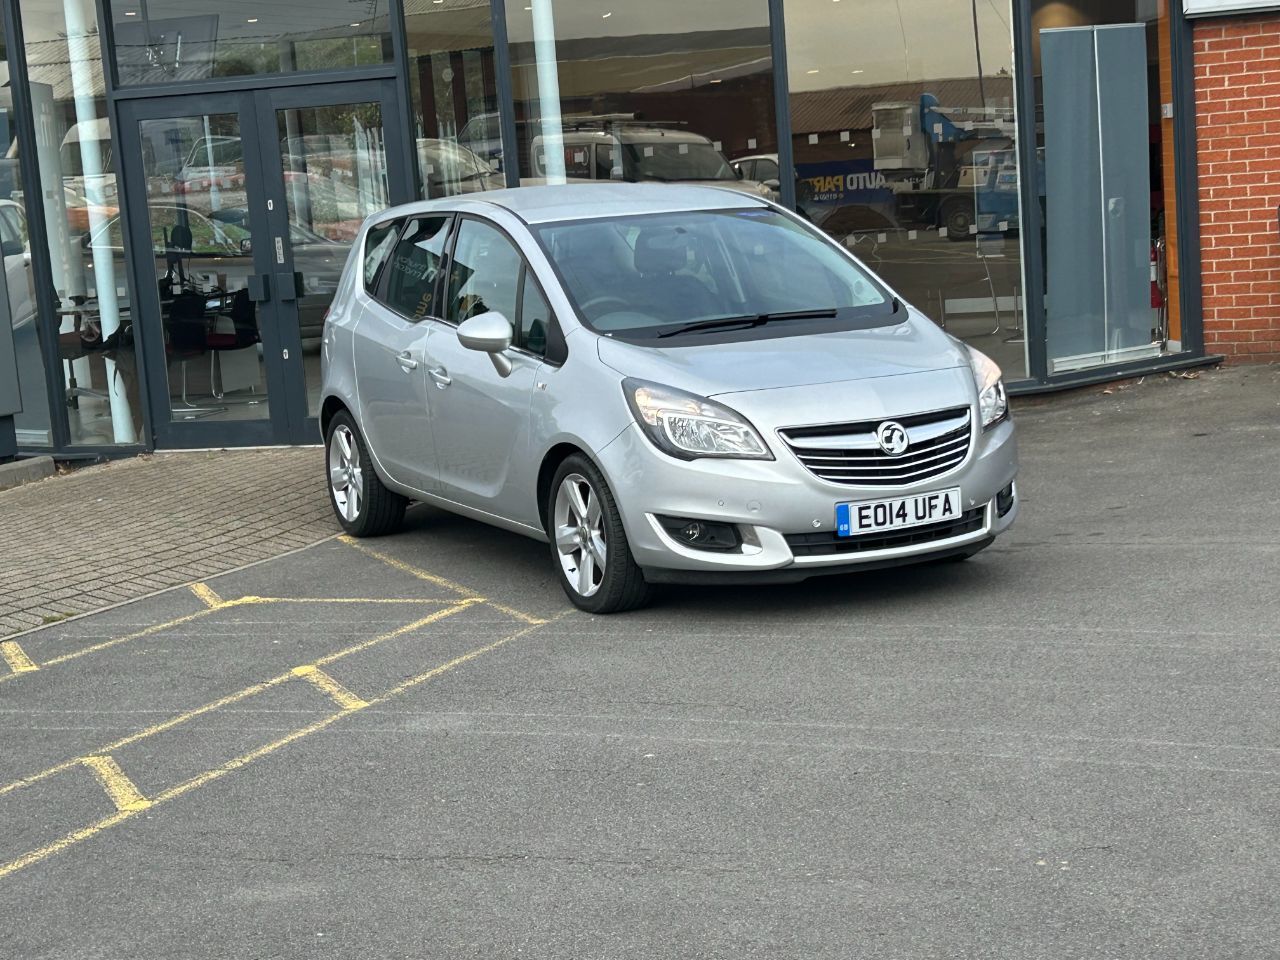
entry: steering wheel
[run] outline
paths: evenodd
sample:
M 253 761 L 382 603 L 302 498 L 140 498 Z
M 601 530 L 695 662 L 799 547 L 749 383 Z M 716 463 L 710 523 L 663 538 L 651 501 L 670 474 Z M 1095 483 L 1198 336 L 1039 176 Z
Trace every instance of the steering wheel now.
M 590 313 L 594 307 L 605 304 L 609 304 L 616 305 L 622 309 L 627 310 L 631 309 L 631 305 L 624 299 L 615 295 L 610 295 L 606 294 L 595 297 L 579 306 L 583 313 Z M 615 312 L 613 311 L 603 311 L 606 312 Z

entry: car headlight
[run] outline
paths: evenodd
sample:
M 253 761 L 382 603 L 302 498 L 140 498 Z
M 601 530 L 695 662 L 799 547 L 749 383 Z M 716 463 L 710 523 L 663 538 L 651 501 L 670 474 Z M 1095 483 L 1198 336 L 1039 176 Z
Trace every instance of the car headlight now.
M 966 347 L 979 398 L 979 405 L 983 428 L 986 429 L 1000 422 L 1008 416 L 1008 404 L 1000 368 L 986 355 L 971 347 Z
M 628 379 L 623 382 L 624 393 L 635 418 L 650 440 L 662 451 L 680 459 L 715 458 L 772 460 L 772 456 L 759 434 L 743 417 L 726 407 L 695 395 L 650 382 Z

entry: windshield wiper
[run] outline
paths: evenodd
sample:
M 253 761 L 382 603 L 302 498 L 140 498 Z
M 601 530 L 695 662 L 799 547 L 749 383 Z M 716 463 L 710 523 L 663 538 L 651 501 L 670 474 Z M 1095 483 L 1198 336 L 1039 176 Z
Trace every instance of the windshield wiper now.
M 837 309 L 830 309 L 767 313 L 720 318 L 689 323 L 657 334 L 657 338 L 665 338 L 686 333 L 740 327 L 749 329 L 775 321 L 806 319 L 834 319 L 837 315 Z

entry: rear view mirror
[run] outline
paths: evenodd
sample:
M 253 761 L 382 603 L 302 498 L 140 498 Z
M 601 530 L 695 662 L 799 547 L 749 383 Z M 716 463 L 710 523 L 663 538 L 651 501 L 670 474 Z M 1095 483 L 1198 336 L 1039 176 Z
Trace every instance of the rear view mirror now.
M 512 324 L 498 311 L 489 311 L 470 318 L 462 322 L 457 329 L 457 334 L 460 344 L 468 349 L 488 353 L 495 368 L 500 376 L 507 377 L 512 371 L 512 363 L 503 353 L 510 347 L 512 336 Z

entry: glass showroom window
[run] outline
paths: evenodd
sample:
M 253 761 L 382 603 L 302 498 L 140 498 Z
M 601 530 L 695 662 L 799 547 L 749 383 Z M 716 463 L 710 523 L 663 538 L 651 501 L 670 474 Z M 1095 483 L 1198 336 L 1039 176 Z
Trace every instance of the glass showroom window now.
M 118 186 L 105 103 L 98 31 L 93 0 L 22 0 L 21 10 L 38 152 L 35 162 L 23 157 L 28 177 L 38 168 L 42 194 L 24 193 L 27 216 L 43 216 L 48 238 L 53 286 L 57 301 L 57 351 L 62 365 L 72 444 L 132 444 L 139 441 L 141 426 L 137 367 L 123 251 L 110 245 L 106 225 L 118 212 Z
M 585 0 L 508 0 L 507 11 L 521 178 L 552 182 L 602 180 L 717 183 L 776 199 L 779 185 L 744 179 L 732 162 L 763 157 L 777 160 L 771 50 L 767 0 L 654 0 L 645 4 Z
M 1011 379 L 1026 375 L 1019 197 L 1010 0 L 787 0 L 785 5 L 789 84 L 799 211 L 843 243 L 935 321 L 995 359 Z
M 260 2 L 247 3 L 234 0 L 109 0 L 114 38 L 114 53 L 119 85 L 158 84 L 222 77 L 362 67 L 390 62 L 393 57 L 386 0 L 308 0 L 304 3 Z
M 21 411 L 15 418 L 18 446 L 25 449 L 52 445 L 52 437 L 38 314 L 31 272 L 31 253 L 23 205 L 23 182 L 18 154 L 15 112 L 9 92 L 10 83 L 5 39 L 0 35 L 0 69 L 3 73 L 4 96 L 0 101 L 0 127 L 5 149 L 0 164 L 0 242 L 4 263 L 4 281 L 12 324 Z
M 416 154 L 424 195 L 429 198 L 498 189 L 505 187 L 494 53 L 494 43 L 489 0 L 452 0 L 448 3 L 409 0 L 405 5 L 409 79 L 415 125 Z

